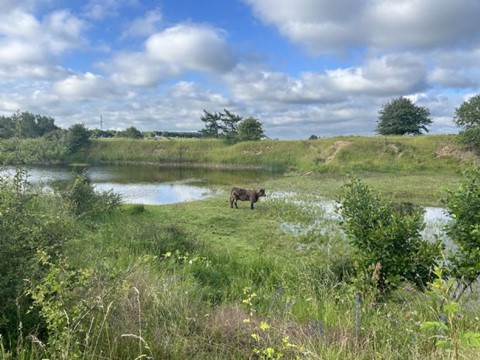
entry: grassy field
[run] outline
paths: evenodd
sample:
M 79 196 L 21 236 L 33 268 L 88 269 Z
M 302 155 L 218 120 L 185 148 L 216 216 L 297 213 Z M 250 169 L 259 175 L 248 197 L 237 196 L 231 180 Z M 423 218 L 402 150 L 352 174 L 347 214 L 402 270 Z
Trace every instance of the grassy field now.
M 230 145 L 220 140 L 193 139 L 189 140 L 172 139 L 168 140 L 139 140 L 117 139 L 95 140 L 87 153 L 79 154 L 81 160 L 89 162 L 140 162 L 158 164 L 188 164 L 198 166 L 246 166 L 261 167 L 269 169 L 334 172 L 361 171 L 377 171 L 386 172 L 393 171 L 416 172 L 420 171 L 453 172 L 459 169 L 461 165 L 476 158 L 456 144 L 455 135 L 436 135 L 434 136 L 402 137 L 337 137 L 306 141 L 296 140 L 289 141 L 279 140 L 267 140 L 259 142 L 246 142 Z
M 439 307 L 445 299 L 440 292 L 422 292 L 406 284 L 383 298 L 365 284 L 369 281 L 352 275 L 355 258 L 353 249 L 343 234 L 340 218 L 332 215 L 323 199 L 336 199 L 340 188 L 349 175 L 358 176 L 382 196 L 421 205 L 438 205 L 444 189 L 455 187 L 460 179 L 459 171 L 476 157 L 458 148 L 452 136 L 423 136 L 419 137 L 379 138 L 346 137 L 308 141 L 267 141 L 227 145 L 219 141 L 189 140 L 142 141 L 122 140 L 95 141 L 88 153 L 78 155 L 77 160 L 91 162 L 137 162 L 157 164 L 189 164 L 199 166 L 258 166 L 286 171 L 282 177 L 249 185 L 266 188 L 267 194 L 251 211 L 247 203 L 239 203 L 239 209 L 230 209 L 227 188 L 223 186 L 215 196 L 200 201 L 160 206 L 125 205 L 111 214 L 93 220 L 73 219 L 74 233 L 62 246 L 63 263 L 43 264 L 49 271 L 43 282 L 50 290 L 38 301 L 45 317 L 51 320 L 48 337 L 19 335 L 14 349 L 8 349 L 8 338 L 3 335 L 0 357 L 10 359 L 278 359 L 480 359 L 480 349 L 464 339 L 468 333 L 478 337 L 480 330 L 478 297 L 465 297 L 446 329 L 436 329 L 434 325 L 446 317 Z M 455 346 L 436 346 L 439 339 Z M 64 208 L 58 205 L 44 207 L 50 211 Z

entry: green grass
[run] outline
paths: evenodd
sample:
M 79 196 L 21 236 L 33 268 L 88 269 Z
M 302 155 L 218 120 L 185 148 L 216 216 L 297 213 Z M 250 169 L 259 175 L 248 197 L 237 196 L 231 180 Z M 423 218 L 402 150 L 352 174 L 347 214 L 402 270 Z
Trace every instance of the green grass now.
M 256 166 L 288 170 L 283 176 L 250 185 L 266 188 L 267 197 L 260 200 L 252 212 L 247 202 L 239 202 L 239 209 L 230 209 L 227 188 L 213 197 L 199 201 L 163 206 L 126 205 L 111 215 L 99 220 L 75 224 L 76 236 L 64 245 L 63 252 L 73 270 L 90 269 L 86 291 L 67 286 L 54 303 L 68 319 L 80 318 L 80 322 L 58 330 L 60 335 L 69 334 L 77 347 L 65 348 L 63 354 L 55 352 L 45 337 L 43 346 L 25 334 L 16 348 L 16 358 L 29 359 L 93 358 L 224 359 L 268 358 L 266 354 L 282 354 L 284 359 L 452 359 L 450 350 L 435 347 L 431 338 L 419 329 L 425 321 L 438 321 L 439 299 L 406 286 L 380 301 L 372 291 L 361 286 L 361 281 L 350 277 L 354 260 L 353 250 L 343 237 L 337 220 L 329 218 L 319 203 L 322 198 L 335 199 L 341 186 L 349 174 L 358 176 L 383 196 L 422 205 L 437 205 L 444 189 L 459 183 L 459 171 L 469 160 L 456 148 L 454 136 L 424 136 L 419 137 L 380 138 L 343 137 L 310 141 L 267 141 L 229 145 L 213 140 L 187 140 L 145 141 L 121 140 L 95 141 L 89 153 L 77 161 L 100 162 L 134 162 L 160 164 L 174 164 Z M 459 330 L 479 332 L 477 301 L 466 304 L 457 325 Z M 480 358 L 479 349 L 465 348 L 460 351 L 464 359 Z M 0 358 L 14 359 L 13 353 L 5 348 L 6 341 L 0 341 Z M 80 303 L 80 315 L 74 311 Z M 64 297 L 76 300 L 63 302 Z
M 267 140 L 259 142 L 247 142 L 229 145 L 220 140 L 193 139 L 147 140 L 112 139 L 94 140 L 86 156 L 88 162 L 133 162 L 138 163 L 215 166 L 260 167 L 268 169 L 311 171 L 342 173 L 362 171 L 393 172 L 454 172 L 459 170 L 464 164 L 477 159 L 457 144 L 455 135 L 435 135 L 431 136 L 405 137 L 339 137 L 307 141 L 297 140 Z

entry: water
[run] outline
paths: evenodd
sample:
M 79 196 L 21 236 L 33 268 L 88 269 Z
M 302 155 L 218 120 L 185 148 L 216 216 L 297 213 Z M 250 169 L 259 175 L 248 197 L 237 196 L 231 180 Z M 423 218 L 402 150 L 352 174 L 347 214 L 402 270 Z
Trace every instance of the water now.
M 296 200 L 299 196 L 294 193 L 280 193 L 272 193 L 269 200 L 281 199 L 284 201 L 293 203 L 301 209 L 300 211 L 309 211 L 316 215 L 311 217 L 316 219 L 309 224 L 301 223 L 295 223 L 284 221 L 280 223 L 280 228 L 283 232 L 292 234 L 297 237 L 301 237 L 309 232 L 314 231 L 321 235 L 325 235 L 326 233 L 333 234 L 341 238 L 346 238 L 338 223 L 341 219 L 336 210 L 338 204 L 335 201 L 322 198 L 318 198 L 308 202 L 300 200 Z M 431 241 L 438 239 L 442 240 L 447 248 L 452 248 L 452 244 L 449 238 L 445 234 L 443 229 L 448 223 L 451 220 L 445 209 L 437 207 L 424 207 L 424 219 L 425 227 L 421 234 L 423 239 Z
M 280 174 L 271 172 L 258 170 L 227 170 L 169 167 L 163 167 L 136 165 L 106 165 L 108 166 L 72 167 L 33 167 L 27 168 L 28 181 L 32 184 L 50 188 L 54 185 L 64 182 L 85 171 L 92 184 L 97 191 L 112 191 L 122 196 L 123 202 L 127 203 L 156 205 L 163 204 L 169 204 L 197 200 L 213 195 L 221 186 L 246 186 L 252 182 L 260 183 Z M 4 168 L 0 173 L 11 175 L 15 173 L 15 168 Z

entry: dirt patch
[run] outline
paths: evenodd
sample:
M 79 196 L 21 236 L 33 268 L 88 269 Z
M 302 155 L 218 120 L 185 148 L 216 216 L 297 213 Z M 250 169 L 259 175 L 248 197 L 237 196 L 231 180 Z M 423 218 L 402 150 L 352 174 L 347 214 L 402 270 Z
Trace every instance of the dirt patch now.
M 462 160 L 470 160 L 479 161 L 479 156 L 476 155 L 474 151 L 467 151 L 458 149 L 456 146 L 452 145 L 448 144 L 450 145 L 444 145 L 437 149 L 436 153 L 435 154 L 436 157 L 450 157 Z
M 338 152 L 347 146 L 351 145 L 351 141 L 345 140 L 338 140 L 340 141 L 336 141 L 330 148 L 329 146 L 328 152 L 330 155 L 326 158 L 326 162 L 329 162 L 333 160 Z

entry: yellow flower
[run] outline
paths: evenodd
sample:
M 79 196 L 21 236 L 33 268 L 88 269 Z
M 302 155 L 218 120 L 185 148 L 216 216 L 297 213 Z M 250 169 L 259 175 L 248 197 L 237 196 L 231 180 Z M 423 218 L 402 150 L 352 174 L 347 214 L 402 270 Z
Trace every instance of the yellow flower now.
M 260 326 L 259 324 L 260 329 L 264 331 L 270 328 L 270 325 L 265 322 L 261 321 L 263 322 L 260 322 Z

